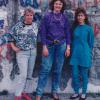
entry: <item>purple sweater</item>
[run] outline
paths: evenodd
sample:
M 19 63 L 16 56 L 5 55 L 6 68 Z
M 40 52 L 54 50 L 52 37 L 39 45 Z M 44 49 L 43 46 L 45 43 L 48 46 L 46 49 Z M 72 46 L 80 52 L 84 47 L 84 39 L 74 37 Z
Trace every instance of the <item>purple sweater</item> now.
M 66 44 L 70 44 L 70 31 L 69 30 L 70 28 L 67 17 L 63 14 L 61 13 L 59 13 L 47 12 L 43 18 L 40 25 L 40 30 L 41 40 L 43 45 L 52 44 L 53 40 L 60 40 L 60 43 L 62 43 L 66 42 Z

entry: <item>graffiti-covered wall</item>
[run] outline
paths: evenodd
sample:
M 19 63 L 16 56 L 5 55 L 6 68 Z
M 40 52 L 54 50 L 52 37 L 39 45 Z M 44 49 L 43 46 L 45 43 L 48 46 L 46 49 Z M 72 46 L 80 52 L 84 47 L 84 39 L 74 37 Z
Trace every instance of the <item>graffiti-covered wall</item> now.
M 100 51 L 100 0 L 66 0 L 67 5 L 65 13 L 67 14 L 70 22 L 72 23 L 74 16 L 75 9 L 78 7 L 84 7 L 88 13 L 89 19 L 94 28 L 95 36 L 95 42 L 93 52 L 93 62 L 92 67 L 89 73 L 89 78 L 88 91 L 91 92 L 100 92 Z M 46 11 L 48 11 L 49 7 L 48 8 L 49 2 L 51 0 L 0 0 L 0 36 L 8 31 L 17 21 L 21 19 L 21 15 L 23 14 L 23 9 L 24 11 L 25 7 L 30 6 L 34 8 L 35 12 L 34 21 L 35 19 L 38 23 L 39 25 L 42 16 L 43 16 Z M 16 62 L 16 55 L 14 51 L 12 49 L 10 43 L 3 46 L 3 50 L 0 55 L 0 91 L 7 90 L 10 92 L 15 92 L 13 91 L 17 88 L 16 83 L 19 77 L 20 71 L 18 66 Z M 72 92 L 71 81 L 71 70 L 69 64 L 69 59 L 65 58 L 65 61 L 62 72 L 62 77 L 61 79 L 59 91 L 63 93 L 64 92 Z M 29 92 L 35 91 L 37 85 L 38 75 L 40 69 L 41 57 L 41 47 L 40 40 L 38 37 L 38 42 L 37 57 L 34 71 L 33 72 L 33 80 L 27 83 L 26 91 Z M 47 86 L 45 90 L 46 92 L 50 92 L 51 84 L 51 76 L 48 81 L 48 82 Z

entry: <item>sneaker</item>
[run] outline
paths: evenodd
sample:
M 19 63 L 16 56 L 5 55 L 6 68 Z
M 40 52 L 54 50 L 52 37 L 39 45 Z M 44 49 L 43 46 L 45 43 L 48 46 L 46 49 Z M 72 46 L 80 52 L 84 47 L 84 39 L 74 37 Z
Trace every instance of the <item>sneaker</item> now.
M 86 100 L 87 97 L 86 94 L 82 94 L 79 99 L 80 100 Z
M 30 96 L 26 93 L 22 93 L 22 98 L 24 98 L 26 100 L 32 100 Z
M 41 100 L 41 96 L 36 96 L 35 100 Z
M 27 80 L 33 80 L 35 78 L 31 77 L 29 78 L 28 76 Z
M 52 100 L 59 100 L 59 96 L 58 93 L 54 93 L 50 96 L 54 99 Z
M 15 95 L 14 100 L 21 100 L 21 96 L 16 96 Z
M 79 98 L 79 94 L 74 94 L 76 93 L 72 94 L 72 97 L 71 95 L 70 99 L 74 99 Z

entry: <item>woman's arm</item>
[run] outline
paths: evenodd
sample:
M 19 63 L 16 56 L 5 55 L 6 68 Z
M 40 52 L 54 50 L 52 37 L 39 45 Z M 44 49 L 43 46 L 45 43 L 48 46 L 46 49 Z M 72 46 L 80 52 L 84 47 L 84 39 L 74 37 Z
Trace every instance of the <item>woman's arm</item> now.
M 66 42 L 67 48 L 66 49 L 65 56 L 68 56 L 66 57 L 70 56 L 70 48 L 71 38 L 71 34 L 69 21 L 68 20 L 66 15 L 65 17 L 66 21 L 65 22 L 65 28 L 66 38 Z
M 12 34 L 6 33 L 4 35 L 0 36 L 0 46 L 4 45 L 5 44 L 13 41 L 13 39 L 11 35 Z
M 48 27 L 47 29 L 47 23 L 48 19 L 47 16 L 48 18 L 47 14 L 45 15 L 44 16 L 41 21 L 39 29 L 39 31 L 41 38 L 42 45 L 46 45 L 46 37 L 47 31 Z
M 2 51 L 2 46 L 0 46 L 0 55 Z
M 12 49 L 16 52 L 19 52 L 21 50 L 17 47 L 16 46 L 14 43 L 11 43 L 11 45 Z
M 41 37 L 41 41 L 43 46 L 43 51 L 42 52 L 43 56 L 48 56 L 49 54 L 48 49 L 46 45 L 46 41 L 47 27 L 47 16 L 45 15 L 42 20 L 40 25 L 39 32 Z
M 93 49 L 94 41 L 94 32 L 92 26 L 89 31 L 88 38 L 88 43 L 91 49 Z

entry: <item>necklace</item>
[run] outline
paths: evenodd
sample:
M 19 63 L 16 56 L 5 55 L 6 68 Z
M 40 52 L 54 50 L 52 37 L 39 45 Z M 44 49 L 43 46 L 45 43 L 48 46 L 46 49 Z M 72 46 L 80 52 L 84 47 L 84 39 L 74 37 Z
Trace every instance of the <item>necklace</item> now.
M 55 15 L 53 16 L 55 20 L 60 21 L 62 18 L 62 14 L 58 15 L 53 14 Z

